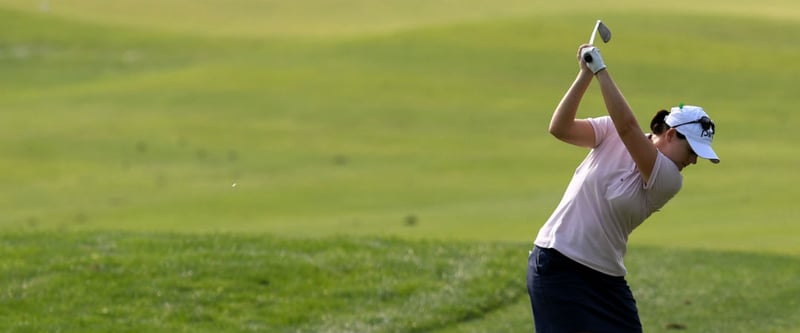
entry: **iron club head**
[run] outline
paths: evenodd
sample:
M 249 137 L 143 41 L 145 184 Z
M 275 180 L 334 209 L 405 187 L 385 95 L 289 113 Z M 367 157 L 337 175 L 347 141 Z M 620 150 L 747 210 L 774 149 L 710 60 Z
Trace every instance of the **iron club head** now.
M 598 32 L 600 35 L 604 43 L 608 43 L 610 41 L 611 37 L 611 33 L 607 26 L 601 21 L 599 19 L 597 24 L 598 28 Z

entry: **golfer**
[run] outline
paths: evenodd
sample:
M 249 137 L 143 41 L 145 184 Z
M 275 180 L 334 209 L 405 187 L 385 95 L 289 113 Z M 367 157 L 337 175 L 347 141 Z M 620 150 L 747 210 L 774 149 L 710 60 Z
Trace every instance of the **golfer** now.
M 550 121 L 549 132 L 566 143 L 591 149 L 588 155 L 577 168 L 560 203 L 539 232 L 529 258 L 527 282 L 537 333 L 612 332 L 642 332 L 635 299 L 625 279 L 626 269 L 623 262 L 629 234 L 654 212 L 663 207 L 682 188 L 682 169 L 696 163 L 698 156 L 718 164 L 719 160 L 711 146 L 715 125 L 700 106 L 681 106 L 657 112 L 650 125 L 651 134 L 644 133 L 626 100 L 612 79 L 597 48 L 590 45 L 581 45 L 578 51 L 580 69 L 579 74 L 558 105 Z M 594 77 L 599 85 L 608 115 L 595 118 L 576 119 L 576 113 L 582 98 Z M 586 54 L 591 56 L 591 63 L 583 60 Z

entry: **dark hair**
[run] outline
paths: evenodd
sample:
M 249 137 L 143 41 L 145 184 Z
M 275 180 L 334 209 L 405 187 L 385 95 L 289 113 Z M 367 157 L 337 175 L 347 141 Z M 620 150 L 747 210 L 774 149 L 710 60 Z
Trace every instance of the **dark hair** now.
M 650 128 L 653 134 L 658 135 L 662 134 L 671 128 L 666 122 L 666 117 L 671 113 L 668 111 L 663 109 L 658 111 L 651 121 Z M 676 131 L 678 138 L 686 140 L 686 137 L 682 134 Z

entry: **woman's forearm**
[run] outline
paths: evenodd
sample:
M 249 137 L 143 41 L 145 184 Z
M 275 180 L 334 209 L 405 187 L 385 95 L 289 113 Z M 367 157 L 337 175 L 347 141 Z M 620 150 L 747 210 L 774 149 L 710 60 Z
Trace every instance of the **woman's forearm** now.
M 603 70 L 595 74 L 597 78 L 605 104 L 609 114 L 613 121 L 619 135 L 624 137 L 633 129 L 639 129 L 639 124 L 630 106 L 620 90 L 609 74 L 607 70 Z
M 558 138 L 562 133 L 568 132 L 574 123 L 579 105 L 592 80 L 592 75 L 591 71 L 585 70 L 581 70 L 573 83 L 558 105 L 552 116 L 548 131 Z
M 649 181 L 658 153 L 656 148 L 650 140 L 644 134 L 637 121 L 631 108 L 611 77 L 607 70 L 601 70 L 596 75 L 606 107 L 620 138 L 636 164 L 639 171 L 645 182 Z

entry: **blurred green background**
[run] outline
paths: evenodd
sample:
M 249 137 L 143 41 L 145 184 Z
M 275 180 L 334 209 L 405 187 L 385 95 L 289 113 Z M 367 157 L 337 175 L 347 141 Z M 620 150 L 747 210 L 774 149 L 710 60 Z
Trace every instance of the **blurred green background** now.
M 792 1 L 670 1 L 464 1 L 266 0 L 200 1 L 0 0 L 0 225 L 0 231 L 56 235 L 63 232 L 128 232 L 268 234 L 289 238 L 323 238 L 335 235 L 449 241 L 529 243 L 557 204 L 574 170 L 588 151 L 558 142 L 546 130 L 552 111 L 577 73 L 576 49 L 587 41 L 595 20 L 601 17 L 614 34 L 610 43 L 601 46 L 606 64 L 645 128 L 655 111 L 683 103 L 703 106 L 717 124 L 715 148 L 723 162 L 715 166 L 703 160 L 685 170 L 683 191 L 631 235 L 631 245 L 668 249 L 753 252 L 800 257 L 797 187 L 798 96 L 800 5 Z M 581 118 L 606 114 L 595 85 L 582 102 Z
M 645 127 L 655 111 L 682 103 L 704 106 L 719 125 L 716 146 L 724 163 L 713 165 L 703 162 L 686 170 L 684 191 L 633 235 L 632 243 L 798 253 L 794 172 L 797 166 L 795 121 L 798 19 L 800 12 L 791 2 L 713 2 L 699 6 L 688 1 L 653 4 L 631 1 L 583 2 L 473 1 L 457 4 L 446 1 L 203 1 L 74 1 L 69 3 L 1 0 L 0 103 L 2 110 L 2 229 L 82 229 L 267 232 L 288 235 L 379 234 L 456 239 L 530 241 L 558 201 L 574 168 L 587 151 L 562 144 L 545 132 L 551 112 L 576 74 L 575 48 L 588 39 L 595 18 L 603 17 L 615 36 L 603 50 L 612 73 Z M 583 102 L 580 117 L 604 115 L 604 110 L 595 86 Z

